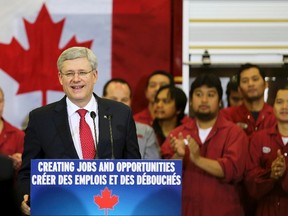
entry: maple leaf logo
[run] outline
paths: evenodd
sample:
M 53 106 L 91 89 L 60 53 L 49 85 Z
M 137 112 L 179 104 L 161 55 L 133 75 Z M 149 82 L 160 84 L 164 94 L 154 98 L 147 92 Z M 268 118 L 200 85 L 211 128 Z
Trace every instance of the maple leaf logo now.
M 112 196 L 111 197 L 112 191 L 113 190 L 109 190 L 106 186 L 104 190 L 101 190 L 102 198 L 100 195 L 94 196 L 94 203 L 98 205 L 100 209 L 105 209 L 105 215 L 108 215 L 108 209 L 113 209 L 114 206 L 118 203 L 119 199 L 119 197 L 114 195 Z
M 44 106 L 47 102 L 46 94 L 47 90 L 64 91 L 58 80 L 58 72 L 56 63 L 59 55 L 66 49 L 72 46 L 82 46 L 90 48 L 93 41 L 89 41 L 78 43 L 74 35 L 67 44 L 62 49 L 58 49 L 65 18 L 54 24 L 44 3 L 36 19 L 35 23 L 30 23 L 24 19 L 24 23 L 29 44 L 29 49 L 25 51 L 16 38 L 13 37 L 10 44 L 0 44 L 0 48 L 1 52 L 0 57 L 0 67 L 20 84 L 17 94 L 40 90 L 42 93 L 42 103 Z

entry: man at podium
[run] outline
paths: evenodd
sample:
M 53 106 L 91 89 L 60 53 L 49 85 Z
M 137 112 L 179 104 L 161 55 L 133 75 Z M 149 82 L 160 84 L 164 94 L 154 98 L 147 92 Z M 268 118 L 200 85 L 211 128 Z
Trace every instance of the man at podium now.
M 30 112 L 28 125 L 25 132 L 24 150 L 22 160 L 22 166 L 19 172 L 19 176 L 18 180 L 21 199 L 24 198 L 21 204 L 22 213 L 30 215 L 29 199 L 30 187 L 31 159 L 119 159 L 141 159 L 137 138 L 135 124 L 130 108 L 122 103 L 100 98 L 93 91 L 98 78 L 98 63 L 97 58 L 93 52 L 89 49 L 84 47 L 72 47 L 64 51 L 59 57 L 57 62 L 59 82 L 63 87 L 65 95 L 61 100 L 36 109 Z

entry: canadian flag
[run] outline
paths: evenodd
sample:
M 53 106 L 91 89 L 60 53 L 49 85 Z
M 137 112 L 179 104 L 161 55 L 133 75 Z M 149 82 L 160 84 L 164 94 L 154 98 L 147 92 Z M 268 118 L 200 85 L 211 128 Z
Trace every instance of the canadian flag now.
M 28 0 L 22 1 L 16 0 L 0 1 L 0 80 L 0 85 L 5 92 L 4 119 L 21 129 L 30 111 L 35 108 L 62 98 L 64 94 L 58 80 L 56 62 L 59 55 L 64 49 L 73 46 L 85 46 L 91 48 L 97 55 L 99 62 L 99 78 L 94 90 L 97 95 L 102 96 L 102 88 L 106 81 L 113 77 L 125 78 L 130 84 L 134 92 L 134 99 L 138 105 L 144 102 L 144 92 L 137 92 L 137 88 L 144 91 L 143 78 L 156 69 L 170 70 L 171 62 L 171 49 L 170 45 L 171 41 L 171 0 L 48 0 Z

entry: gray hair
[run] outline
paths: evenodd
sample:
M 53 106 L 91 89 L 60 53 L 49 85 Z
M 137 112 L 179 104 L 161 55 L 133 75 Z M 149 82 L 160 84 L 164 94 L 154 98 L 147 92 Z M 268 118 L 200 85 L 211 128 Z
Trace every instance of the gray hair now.
M 62 69 L 64 61 L 69 60 L 71 60 L 79 58 L 83 58 L 83 57 L 87 58 L 91 65 L 92 69 L 93 70 L 97 70 L 98 66 L 98 61 L 96 56 L 91 49 L 84 47 L 72 47 L 63 51 L 59 57 L 57 61 L 57 66 L 59 73 Z

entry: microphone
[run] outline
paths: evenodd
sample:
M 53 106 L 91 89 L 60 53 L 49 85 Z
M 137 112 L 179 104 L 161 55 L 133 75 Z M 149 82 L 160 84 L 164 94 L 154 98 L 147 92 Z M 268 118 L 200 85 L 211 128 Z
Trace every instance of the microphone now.
M 94 132 L 95 146 L 96 150 L 95 159 L 98 159 L 98 148 L 97 137 L 96 126 L 95 122 L 96 114 L 93 110 L 91 113 L 90 111 L 90 116 L 93 120 Z
M 114 145 L 113 141 L 112 126 L 112 115 L 110 114 L 106 115 L 104 115 L 104 118 L 107 118 L 109 122 L 109 133 L 110 137 L 111 149 L 111 153 L 112 151 L 111 155 L 111 159 L 115 159 L 114 152 Z

